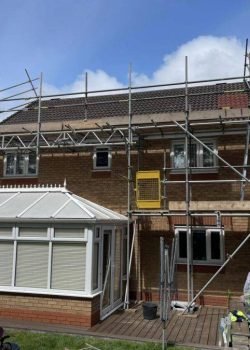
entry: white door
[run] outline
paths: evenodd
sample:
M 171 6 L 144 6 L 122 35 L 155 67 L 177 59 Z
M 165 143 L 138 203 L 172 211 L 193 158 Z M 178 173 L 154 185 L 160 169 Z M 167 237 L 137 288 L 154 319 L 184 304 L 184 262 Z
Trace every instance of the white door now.
M 108 227 L 102 229 L 102 285 L 101 308 L 101 319 L 106 318 L 104 317 L 116 310 L 122 303 L 122 253 L 123 233 L 121 228 L 116 229 L 112 227 Z

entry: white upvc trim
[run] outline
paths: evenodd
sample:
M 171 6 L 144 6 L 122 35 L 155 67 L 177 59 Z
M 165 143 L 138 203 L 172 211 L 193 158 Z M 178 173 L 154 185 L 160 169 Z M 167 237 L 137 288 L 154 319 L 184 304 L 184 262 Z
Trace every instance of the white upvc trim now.
M 3 170 L 3 174 L 5 178 L 9 178 L 36 177 L 38 174 L 38 165 L 39 167 L 37 156 L 36 159 L 36 170 L 34 174 L 30 174 L 28 173 L 29 155 L 32 153 L 30 152 L 19 152 L 12 150 L 14 151 L 7 151 L 4 155 L 4 160 L 3 165 L 4 163 Z M 18 154 L 23 155 L 24 155 L 24 173 L 22 174 L 16 174 L 16 170 L 17 156 Z M 7 155 L 9 154 L 14 154 L 14 174 L 6 174 L 7 168 Z
M 112 159 L 112 155 L 110 146 L 105 146 L 105 145 L 103 146 L 97 146 L 93 154 L 93 170 L 97 171 L 100 170 L 111 170 Z M 97 166 L 96 162 L 97 160 L 97 153 L 99 152 L 108 152 L 108 165 L 106 166 Z
M 192 140 L 191 144 L 195 144 L 196 145 L 197 167 L 192 167 L 192 172 L 197 173 L 217 173 L 218 171 L 217 167 L 218 165 L 218 161 L 217 157 L 213 154 L 213 166 L 209 167 L 204 167 L 203 166 L 203 146 L 200 144 Z M 174 168 L 174 146 L 177 145 L 183 145 L 183 149 L 184 155 L 184 157 L 186 153 L 184 140 L 183 138 L 178 140 L 173 140 L 171 143 L 171 149 L 170 153 L 171 165 L 172 168 L 171 173 L 183 173 L 185 170 L 185 166 L 181 168 Z M 213 138 L 206 138 L 201 140 L 204 143 L 212 143 L 214 148 L 214 152 L 218 153 L 218 148 L 217 139 Z M 203 167 L 204 168 L 200 169 L 199 168 L 199 167 Z
M 80 291 L 62 290 L 46 289 L 32 288 L 16 287 L 0 286 L 0 292 L 4 292 L 32 294 L 45 295 L 68 296 L 84 298 L 93 298 L 98 295 L 101 294 L 101 291 L 91 294 L 89 292 L 89 294 L 84 291 Z
M 49 242 L 49 245 L 48 249 L 49 247 L 48 262 L 48 271 L 47 278 L 48 276 L 47 282 L 47 286 L 48 290 L 50 290 L 51 284 L 52 268 L 52 241 Z
M 207 226 L 192 226 L 192 230 L 202 230 L 206 231 L 206 255 L 207 259 L 205 260 L 193 260 L 193 265 L 197 265 L 216 266 L 222 265 L 225 260 L 225 235 L 224 228 Z M 220 234 L 220 247 L 221 259 L 212 259 L 211 256 L 211 234 L 212 230 L 214 232 L 219 232 Z M 178 238 L 177 255 L 177 263 L 180 264 L 186 264 L 188 259 L 184 258 L 180 258 L 179 243 L 179 231 L 185 231 L 186 233 L 186 226 L 175 226 L 175 234 Z M 190 227 L 189 232 L 192 231 Z

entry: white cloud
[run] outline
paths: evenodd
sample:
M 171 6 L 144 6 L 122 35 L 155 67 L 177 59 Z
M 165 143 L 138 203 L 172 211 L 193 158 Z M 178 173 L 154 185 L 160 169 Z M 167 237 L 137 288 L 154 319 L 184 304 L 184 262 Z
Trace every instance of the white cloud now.
M 120 82 L 119 82 L 117 78 L 109 75 L 104 71 L 102 70 L 91 71 L 93 70 L 87 70 L 88 76 L 88 91 L 114 89 L 126 87 Z M 64 86 L 60 88 L 56 87 L 56 86 L 45 83 L 43 89 L 45 94 L 50 94 L 71 93 L 85 91 L 85 73 L 81 73 L 76 79 L 73 83 Z
M 226 37 L 200 36 L 178 47 L 177 50 L 164 56 L 162 64 L 154 72 L 150 77 L 142 72 L 133 72 L 133 86 L 161 84 L 185 81 L 185 56 L 188 56 L 188 69 L 189 81 L 196 80 L 208 79 L 239 76 L 243 76 L 244 54 L 244 45 L 241 41 L 234 37 Z M 88 74 L 88 90 L 100 90 L 125 87 L 125 84 L 121 82 L 115 77 L 110 75 L 101 69 L 95 71 L 91 70 L 87 70 Z M 84 91 L 85 87 L 85 73 L 81 73 L 71 84 L 60 87 L 44 83 L 44 94 L 54 94 L 75 92 Z
M 149 77 L 142 73 L 142 74 L 135 73 L 133 80 L 135 85 L 154 84 L 159 84 L 175 82 L 180 82 L 185 80 L 185 56 L 188 56 L 188 77 L 189 81 L 198 80 L 218 78 L 242 76 L 243 74 L 244 60 L 244 46 L 238 39 L 234 38 L 206 36 L 201 36 L 180 46 L 177 50 L 170 54 L 167 54 L 163 59 L 163 64 Z

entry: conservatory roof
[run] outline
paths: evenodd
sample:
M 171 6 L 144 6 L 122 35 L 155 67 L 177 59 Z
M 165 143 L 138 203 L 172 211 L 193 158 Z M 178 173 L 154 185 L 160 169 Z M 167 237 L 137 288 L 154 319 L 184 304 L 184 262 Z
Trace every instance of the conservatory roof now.
M 76 195 L 69 191 L 64 187 L 40 186 L 42 187 L 0 187 L 0 222 L 7 221 L 8 222 L 17 221 L 51 221 L 66 222 L 64 221 L 75 222 L 111 222 L 115 221 L 122 222 L 126 222 L 127 218 L 120 214 L 83 198 Z

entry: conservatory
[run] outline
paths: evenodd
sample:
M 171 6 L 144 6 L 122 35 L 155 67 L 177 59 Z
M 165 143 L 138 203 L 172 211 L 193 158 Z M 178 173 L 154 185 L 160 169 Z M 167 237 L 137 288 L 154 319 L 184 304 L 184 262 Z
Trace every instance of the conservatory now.
M 122 215 L 73 194 L 63 187 L 40 187 L 26 188 L 0 188 L 0 316 L 45 322 L 90 326 L 114 311 L 121 306 L 123 297 L 123 284 L 126 262 L 126 230 L 127 218 Z

